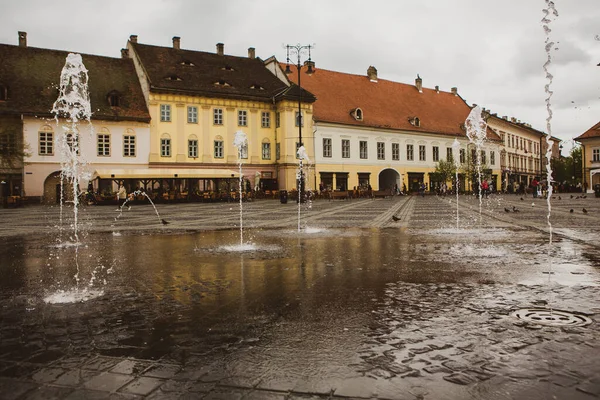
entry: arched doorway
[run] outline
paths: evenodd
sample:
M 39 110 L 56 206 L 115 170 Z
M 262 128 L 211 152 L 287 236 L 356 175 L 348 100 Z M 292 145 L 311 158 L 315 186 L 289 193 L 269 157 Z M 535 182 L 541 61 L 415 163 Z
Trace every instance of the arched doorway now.
M 61 189 L 61 171 L 55 171 L 47 176 L 44 182 L 44 187 L 43 198 L 42 202 L 45 204 L 56 204 L 60 203 Z M 70 183 L 66 179 L 63 183 L 63 189 L 62 187 L 63 195 L 63 199 L 73 199 L 72 191 Z
M 402 189 L 400 186 L 400 174 L 395 170 L 390 168 L 382 170 L 379 174 L 378 185 L 378 190 L 389 190 L 394 189 L 397 184 L 401 191 Z

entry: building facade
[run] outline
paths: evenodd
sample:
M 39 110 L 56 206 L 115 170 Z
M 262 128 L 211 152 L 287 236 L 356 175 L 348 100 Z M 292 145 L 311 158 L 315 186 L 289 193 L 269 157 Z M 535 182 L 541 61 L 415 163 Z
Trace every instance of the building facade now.
M 68 52 L 31 47 L 27 46 L 27 34 L 19 31 L 19 46 L 0 45 L 0 57 L 3 61 L 0 66 L 0 91 L 4 94 L 0 99 L 0 132 L 6 133 L 13 153 L 17 157 L 9 179 L 3 190 L 3 196 L 15 196 L 52 203 L 59 201 L 61 161 L 57 147 L 59 135 L 66 135 L 61 126 L 62 118 L 55 119 L 51 111 L 58 96 L 58 84 Z M 131 60 L 82 54 L 83 62 L 88 71 L 92 114 L 91 123 L 82 122 L 78 125 L 80 154 L 82 161 L 88 163 L 83 172 L 84 178 L 81 184 L 86 185 L 97 168 L 130 168 L 148 165 L 150 116 Z M 111 191 L 114 184 L 108 181 L 105 188 L 95 187 L 96 191 Z M 0 142 L 4 141 L 4 134 L 0 134 Z
M 332 190 L 342 190 L 371 187 L 376 190 L 398 189 L 405 191 L 417 191 L 422 184 L 432 191 L 438 189 L 443 183 L 435 175 L 436 166 L 441 160 L 453 160 L 452 146 L 456 138 L 461 146 L 460 156 L 463 167 L 459 184 L 461 191 L 471 191 L 473 179 L 469 176 L 467 164 L 475 159 L 469 155 L 475 150 L 467 138 L 464 123 L 471 109 L 458 94 L 456 88 L 448 92 L 423 87 L 421 78 L 417 77 L 414 85 L 403 84 L 378 78 L 376 68 L 370 67 L 365 75 L 355 75 L 321 69 L 302 79 L 302 85 L 317 97 L 314 107 L 315 185 Z M 487 138 L 481 152 L 481 160 L 493 187 L 499 188 L 500 161 L 499 156 L 500 148 L 499 137 L 488 129 Z M 295 79 L 294 70 L 289 79 Z
M 195 178 L 180 182 L 188 190 L 210 191 L 226 189 L 215 184 L 228 185 L 232 183 L 213 179 L 235 173 L 241 161 L 248 187 L 266 190 L 289 189 L 295 187 L 296 161 L 295 131 L 297 124 L 296 112 L 300 95 L 306 129 L 311 130 L 313 96 L 273 74 L 255 54 L 255 48 L 249 48 L 247 57 L 225 55 L 223 44 L 218 43 L 215 53 L 181 49 L 181 38 L 174 36 L 172 48 L 139 44 L 137 36 L 131 35 L 124 53 L 134 61 L 151 117 L 150 136 L 149 168 L 166 168 L 177 174 L 182 171 L 196 171 Z M 243 132 L 247 138 L 247 148 L 241 152 L 233 143 L 237 132 Z

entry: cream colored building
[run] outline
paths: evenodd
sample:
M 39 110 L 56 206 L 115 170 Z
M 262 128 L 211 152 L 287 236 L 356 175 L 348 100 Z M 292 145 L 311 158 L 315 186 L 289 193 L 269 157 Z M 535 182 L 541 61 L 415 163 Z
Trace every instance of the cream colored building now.
M 596 185 L 600 185 L 600 122 L 593 126 L 581 135 L 574 139 L 582 145 L 582 169 L 584 185 L 588 193 L 593 192 Z

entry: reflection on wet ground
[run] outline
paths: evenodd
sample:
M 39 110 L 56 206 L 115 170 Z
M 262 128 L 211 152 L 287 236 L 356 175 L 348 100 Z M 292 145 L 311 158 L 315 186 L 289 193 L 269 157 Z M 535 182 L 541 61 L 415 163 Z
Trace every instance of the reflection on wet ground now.
M 53 236 L 16 235 L 2 239 L 3 259 L 0 268 L 0 398 L 100 398 L 111 393 L 118 398 L 260 398 L 289 399 L 310 395 L 315 398 L 448 399 L 560 398 L 574 399 L 600 396 L 599 332 L 596 321 L 585 327 L 549 327 L 518 320 L 510 314 L 518 308 L 547 306 L 585 314 L 593 319 L 600 310 L 598 248 L 576 237 L 560 236 L 549 250 L 544 229 L 530 226 L 528 219 L 507 221 L 505 215 L 492 212 L 482 227 L 476 214 L 464 217 L 464 226 L 457 231 L 451 216 L 456 207 L 445 199 L 406 199 L 339 203 L 341 208 L 360 207 L 371 212 L 346 218 L 344 227 L 336 205 L 317 206 L 309 229 L 299 234 L 290 226 L 255 227 L 244 232 L 253 250 L 233 253 L 225 247 L 240 244 L 237 230 L 168 231 L 126 230 L 89 231 L 75 255 L 74 246 L 57 246 Z M 52 304 L 43 300 L 73 289 L 78 264 L 82 288 L 102 294 L 83 302 Z M 391 214 L 402 216 L 401 223 L 390 222 Z

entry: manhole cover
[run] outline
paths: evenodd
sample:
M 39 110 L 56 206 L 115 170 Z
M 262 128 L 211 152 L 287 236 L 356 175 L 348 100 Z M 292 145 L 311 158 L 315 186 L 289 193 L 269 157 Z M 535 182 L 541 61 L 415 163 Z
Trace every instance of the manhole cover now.
M 528 308 L 514 311 L 512 315 L 525 321 L 537 324 L 551 326 L 584 326 L 592 323 L 591 319 L 583 315 L 555 309 L 535 308 Z

